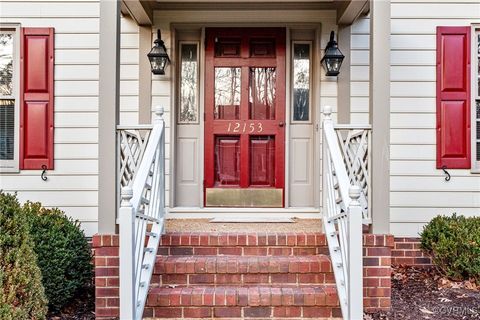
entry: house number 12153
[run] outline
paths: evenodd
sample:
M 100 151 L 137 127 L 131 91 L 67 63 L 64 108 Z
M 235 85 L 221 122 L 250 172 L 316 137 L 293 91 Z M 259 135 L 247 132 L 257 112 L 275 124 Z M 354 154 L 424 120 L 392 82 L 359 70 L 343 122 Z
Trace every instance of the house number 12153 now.
M 238 133 L 244 133 L 249 132 L 247 133 L 252 133 L 257 132 L 255 133 L 260 133 L 264 130 L 263 129 L 262 123 L 249 123 L 247 126 L 247 122 L 242 123 L 238 122 L 230 122 L 228 125 L 227 131 L 229 132 Z

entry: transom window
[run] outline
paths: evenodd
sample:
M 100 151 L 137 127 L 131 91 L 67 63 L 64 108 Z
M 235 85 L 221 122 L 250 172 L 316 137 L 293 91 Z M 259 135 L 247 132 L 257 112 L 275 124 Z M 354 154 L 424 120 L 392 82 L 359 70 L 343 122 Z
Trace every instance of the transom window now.
M 18 61 L 18 33 L 16 28 L 0 26 L 0 172 L 18 171 L 19 138 L 18 133 L 19 118 L 18 109 L 19 100 L 18 95 L 19 86 L 18 81 L 19 68 Z

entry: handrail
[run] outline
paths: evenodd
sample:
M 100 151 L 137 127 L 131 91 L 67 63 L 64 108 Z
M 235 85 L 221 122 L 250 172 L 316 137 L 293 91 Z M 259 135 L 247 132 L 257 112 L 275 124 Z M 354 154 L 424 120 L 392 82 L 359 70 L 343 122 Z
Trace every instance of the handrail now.
M 324 185 L 323 189 L 324 199 L 324 212 L 323 221 L 333 268 L 343 319 L 356 320 L 363 319 L 363 271 L 362 228 L 362 209 L 359 202 L 361 190 L 357 185 L 351 184 L 352 180 L 347 172 L 346 163 L 343 157 L 331 115 L 331 108 L 327 106 L 324 110 L 323 131 L 323 169 Z
M 120 241 L 120 319 L 141 319 L 143 313 L 161 234 L 164 228 L 165 204 L 165 124 L 163 118 L 163 108 L 157 108 L 156 117 L 145 149 L 139 165 L 136 171 L 132 182 L 122 188 L 121 195 L 122 200 L 119 212 Z

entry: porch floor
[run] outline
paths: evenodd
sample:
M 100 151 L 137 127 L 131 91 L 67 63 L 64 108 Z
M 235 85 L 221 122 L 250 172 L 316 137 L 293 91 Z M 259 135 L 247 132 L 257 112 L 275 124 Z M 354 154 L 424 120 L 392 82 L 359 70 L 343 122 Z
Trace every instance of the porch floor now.
M 296 232 L 313 232 L 317 233 L 322 232 L 322 226 L 321 219 L 298 219 L 294 218 L 291 223 L 274 222 L 270 223 L 266 222 L 244 223 L 229 223 L 217 222 L 213 223 L 208 219 L 168 219 L 166 222 L 166 232 Z

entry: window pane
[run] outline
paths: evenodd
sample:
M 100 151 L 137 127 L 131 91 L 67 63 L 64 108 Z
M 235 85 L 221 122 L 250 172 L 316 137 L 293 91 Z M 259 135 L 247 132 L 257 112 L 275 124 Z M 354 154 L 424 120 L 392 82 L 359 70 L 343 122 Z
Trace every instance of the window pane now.
M 275 186 L 275 136 L 250 136 L 250 184 L 260 186 Z
M 215 68 L 215 103 L 214 118 L 219 119 L 228 120 L 239 119 L 240 103 L 241 73 L 241 68 L 235 67 L 232 68 L 228 67 Z
M 13 91 L 13 84 L 12 80 L 13 70 L 13 34 L 9 33 L 0 33 L 0 96 L 8 96 L 12 95 Z
M 180 109 L 179 122 L 196 122 L 198 118 L 198 67 L 197 44 L 181 44 L 180 85 Z
M 215 181 L 216 185 L 239 185 L 240 179 L 240 137 L 236 136 L 231 136 L 229 137 L 216 137 L 215 142 Z
M 293 95 L 294 121 L 309 121 L 310 89 L 310 44 L 294 44 L 293 65 Z
M 276 86 L 276 68 L 250 68 L 249 91 L 249 107 L 250 109 L 249 114 L 250 119 L 261 120 L 275 119 Z
M 14 160 L 14 119 L 14 99 L 0 99 L 0 160 Z

